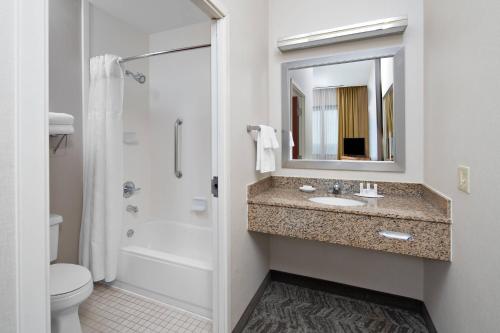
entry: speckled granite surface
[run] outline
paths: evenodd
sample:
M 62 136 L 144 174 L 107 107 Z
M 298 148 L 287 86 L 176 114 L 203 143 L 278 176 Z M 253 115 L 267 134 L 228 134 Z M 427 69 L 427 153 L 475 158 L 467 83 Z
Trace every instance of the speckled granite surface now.
M 344 181 L 345 192 L 340 197 L 365 201 L 368 205 L 357 207 L 346 207 L 323 205 L 309 201 L 309 197 L 322 196 L 329 196 L 326 190 L 334 180 L 287 177 L 270 177 L 248 186 L 248 230 L 277 235 L 327 242 L 439 260 L 450 260 L 451 234 L 450 201 L 420 184 L 386 183 L 378 183 L 380 191 L 386 197 L 378 199 L 370 199 L 353 196 L 352 192 L 358 189 L 359 181 Z M 413 238 L 409 241 L 387 239 L 377 233 L 382 230 L 410 233 Z M 297 188 L 304 184 L 315 186 L 319 189 L 313 193 L 301 193 Z
M 274 206 L 287 207 L 346 213 L 361 215 L 377 216 L 393 218 L 398 218 L 415 220 L 433 222 L 450 223 L 450 219 L 440 208 L 435 206 L 418 196 L 401 196 L 387 195 L 383 198 L 376 199 L 368 198 L 363 198 L 348 194 L 337 196 L 338 197 L 346 198 L 366 202 L 366 206 L 350 207 L 332 206 L 315 203 L 307 200 L 312 197 L 333 196 L 325 191 L 317 191 L 313 193 L 304 193 L 297 190 L 277 188 L 271 188 L 247 199 L 249 204 L 262 204 Z

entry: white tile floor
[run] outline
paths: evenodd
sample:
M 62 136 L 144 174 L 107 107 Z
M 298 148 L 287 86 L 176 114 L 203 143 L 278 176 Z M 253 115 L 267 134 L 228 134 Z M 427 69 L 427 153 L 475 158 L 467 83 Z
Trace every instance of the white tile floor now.
M 128 333 L 132 332 L 169 333 L 207 333 L 211 332 L 211 321 L 155 301 L 115 288 L 102 284 L 95 284 L 93 294 L 81 305 L 79 310 L 83 333 Z

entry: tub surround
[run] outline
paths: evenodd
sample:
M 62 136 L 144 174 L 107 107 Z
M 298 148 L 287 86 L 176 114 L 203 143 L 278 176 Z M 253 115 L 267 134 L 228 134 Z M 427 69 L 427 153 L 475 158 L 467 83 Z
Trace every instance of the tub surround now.
M 212 287 L 213 265 L 211 256 L 212 240 L 211 228 L 198 226 L 184 222 L 180 222 L 160 220 L 153 220 L 148 222 L 124 226 L 122 245 L 120 250 L 117 277 L 113 284 L 115 286 L 157 301 L 174 306 L 207 318 L 212 318 Z
M 451 226 L 450 201 L 421 184 L 405 183 L 377 182 L 379 191 L 385 197 L 376 199 L 362 198 L 352 195 L 358 191 L 360 180 L 343 180 L 343 193 L 340 197 L 366 202 L 365 206 L 351 207 L 329 206 L 308 201 L 310 197 L 331 196 L 326 190 L 333 184 L 334 179 L 325 179 L 290 177 L 276 177 L 272 176 L 248 186 L 248 230 L 263 233 L 325 242 L 439 260 L 451 261 Z M 384 238 L 377 233 L 382 230 L 410 233 L 413 239 L 407 241 Z M 304 184 L 313 186 L 318 189 L 313 193 L 304 193 L 297 189 Z

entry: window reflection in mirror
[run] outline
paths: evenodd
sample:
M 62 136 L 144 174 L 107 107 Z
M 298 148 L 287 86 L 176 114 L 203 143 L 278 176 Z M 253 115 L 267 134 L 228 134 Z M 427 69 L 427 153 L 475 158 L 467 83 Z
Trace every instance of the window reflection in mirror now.
M 394 75 L 394 57 L 374 59 L 290 70 L 290 160 L 350 160 L 373 161 L 394 161 L 393 89 Z

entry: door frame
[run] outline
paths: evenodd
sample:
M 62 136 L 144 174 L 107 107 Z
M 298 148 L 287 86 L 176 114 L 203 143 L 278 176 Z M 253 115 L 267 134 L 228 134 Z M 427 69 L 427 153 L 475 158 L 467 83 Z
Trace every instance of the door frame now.
M 14 6 L 14 10 L 15 74 L 15 88 L 14 105 L 16 116 L 16 135 L 12 140 L 15 147 L 15 182 L 16 267 L 16 314 L 17 332 L 23 333 L 40 332 L 50 333 L 49 248 L 49 144 L 48 140 L 49 82 L 49 5 L 48 0 L 16 0 Z M 214 332 L 230 332 L 229 301 L 229 232 L 227 204 L 228 192 L 227 180 L 228 150 L 225 144 L 229 93 L 228 86 L 228 18 L 219 2 L 214 0 L 191 0 L 214 19 L 213 29 L 216 33 L 215 43 L 216 85 L 212 93 L 214 100 L 211 105 L 217 116 L 217 140 L 218 144 L 217 171 L 219 178 L 219 199 L 214 200 L 217 204 L 217 222 L 214 285 Z M 82 29 L 82 47 L 88 46 L 87 34 Z M 82 67 L 84 84 L 88 84 L 88 73 Z M 87 0 L 82 0 L 82 9 L 88 6 Z M 85 10 L 82 10 L 82 27 L 84 23 Z M 86 47 L 81 50 L 84 59 Z M 82 92 L 86 96 L 86 87 Z M 82 108 L 86 106 L 84 101 Z
M 212 20 L 211 29 L 211 102 L 212 126 L 212 177 L 218 177 L 219 184 L 218 189 L 218 198 L 213 198 L 212 203 L 213 237 L 213 285 L 212 289 L 213 295 L 213 333 L 220 333 L 231 332 L 230 317 L 230 296 L 229 292 L 230 280 L 229 252 L 230 236 L 228 219 L 229 215 L 229 207 L 228 203 L 229 193 L 228 179 L 229 161 L 228 154 L 229 150 L 226 141 L 228 129 L 227 122 L 228 116 L 229 94 L 228 74 L 229 62 L 228 54 L 229 46 L 228 30 L 229 26 L 229 18 L 226 10 L 218 0 L 190 0 Z M 90 56 L 89 45 L 89 6 L 90 0 L 81 0 L 81 33 L 82 65 L 82 112 L 86 110 L 89 84 L 89 62 Z M 83 127 L 86 122 L 83 118 Z
M 228 16 L 214 18 L 212 25 L 211 57 L 212 79 L 212 157 L 212 176 L 218 177 L 218 198 L 213 198 L 212 202 L 213 208 L 213 252 L 214 256 L 213 295 L 213 332 L 223 333 L 231 331 L 230 314 L 230 268 L 229 255 L 230 251 L 229 204 L 229 149 L 227 144 L 228 126 L 229 85 L 228 81 L 229 75 L 228 48 Z
M 16 122 L 15 130 L 16 134 L 12 139 L 15 150 L 15 189 L 16 260 L 17 265 L 16 274 L 16 312 L 17 332 L 21 333 L 42 332 L 50 332 L 49 253 L 49 134 L 48 130 L 49 90 L 48 72 L 49 62 L 48 40 L 49 30 L 48 0 L 16 0 L 14 6 L 14 16 L 15 70 L 15 90 L 14 103 Z

